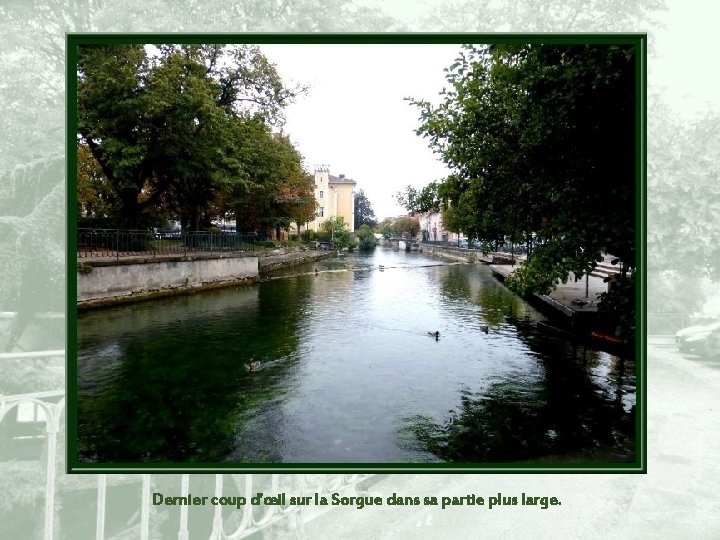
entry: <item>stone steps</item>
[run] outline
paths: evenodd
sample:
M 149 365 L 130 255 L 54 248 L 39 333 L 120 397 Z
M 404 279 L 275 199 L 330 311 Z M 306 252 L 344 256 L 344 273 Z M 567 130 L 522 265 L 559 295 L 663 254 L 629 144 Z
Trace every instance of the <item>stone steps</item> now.
M 619 265 L 613 265 L 606 263 L 598 263 L 594 270 L 590 274 L 591 276 L 603 278 L 603 279 L 611 277 L 615 275 L 619 275 L 621 271 Z

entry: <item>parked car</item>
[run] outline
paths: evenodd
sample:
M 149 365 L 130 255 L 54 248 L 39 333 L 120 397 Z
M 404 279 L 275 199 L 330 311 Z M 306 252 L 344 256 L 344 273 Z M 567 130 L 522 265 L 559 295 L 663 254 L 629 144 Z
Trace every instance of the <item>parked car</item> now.
M 707 357 L 713 357 L 720 353 L 720 320 L 716 319 L 704 319 L 693 325 L 680 330 L 675 335 L 675 339 L 680 351 L 697 354 Z

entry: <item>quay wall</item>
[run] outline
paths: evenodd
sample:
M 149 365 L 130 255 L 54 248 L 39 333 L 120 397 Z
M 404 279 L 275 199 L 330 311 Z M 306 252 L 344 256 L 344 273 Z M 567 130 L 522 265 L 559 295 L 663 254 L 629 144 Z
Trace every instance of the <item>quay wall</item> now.
M 514 264 L 520 260 L 520 258 L 514 258 L 511 254 L 493 252 L 485 254 L 478 250 L 472 249 L 454 247 L 438 246 L 430 244 L 420 244 L 420 250 L 426 254 L 460 262 L 494 264 Z
M 324 251 L 290 252 L 292 253 L 263 256 L 259 257 L 259 270 L 260 274 L 280 269 L 313 262 L 325 258 L 336 256 L 338 252 L 333 250 Z
M 202 289 L 227 286 L 243 282 L 255 280 L 258 276 L 258 256 L 244 254 L 237 254 L 233 256 L 177 256 L 154 259 L 150 258 L 123 258 L 112 260 L 83 261 L 78 267 L 77 278 L 77 298 L 78 308 L 117 304 L 161 296 L 165 296 Z

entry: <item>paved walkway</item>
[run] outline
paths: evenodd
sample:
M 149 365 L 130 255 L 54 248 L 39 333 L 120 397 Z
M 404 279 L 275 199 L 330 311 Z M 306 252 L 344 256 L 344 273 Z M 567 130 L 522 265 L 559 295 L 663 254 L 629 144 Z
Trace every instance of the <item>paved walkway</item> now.
M 559 284 L 556 289 L 548 295 L 536 295 L 542 300 L 558 309 L 567 315 L 572 315 L 576 313 L 590 313 L 598 311 L 599 295 L 607 291 L 607 283 L 600 277 L 593 276 L 583 277 L 576 281 L 572 275 L 567 283 Z M 504 279 L 518 266 L 506 265 L 496 265 L 490 264 L 490 268 Z

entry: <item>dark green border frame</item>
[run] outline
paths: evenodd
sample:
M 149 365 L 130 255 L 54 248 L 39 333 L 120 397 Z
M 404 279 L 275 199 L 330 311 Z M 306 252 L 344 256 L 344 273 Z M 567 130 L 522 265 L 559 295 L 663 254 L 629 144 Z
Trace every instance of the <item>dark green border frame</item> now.
M 646 33 L 604 34 L 559 33 L 537 34 L 503 33 L 478 34 L 472 33 L 386 33 L 364 34 L 357 33 L 293 34 L 182 34 L 67 34 L 66 94 L 67 210 L 67 318 L 66 370 L 67 406 L 67 442 L 66 469 L 68 473 L 252 473 L 507 473 L 647 473 L 646 432 L 647 428 L 646 303 L 646 178 L 647 37 Z M 636 411 L 635 462 L 611 464 L 595 463 L 574 463 L 561 465 L 502 463 L 385 464 L 350 463 L 332 464 L 304 463 L 291 464 L 163 463 L 120 463 L 94 464 L 82 463 L 77 460 L 77 274 L 72 270 L 76 267 L 77 233 L 76 203 L 77 193 L 77 46 L 92 44 L 161 44 L 165 43 L 292 44 L 399 44 L 457 44 L 534 43 L 557 44 L 629 45 L 637 47 L 636 80 L 636 146 L 636 240 L 637 244 L 636 293 Z

